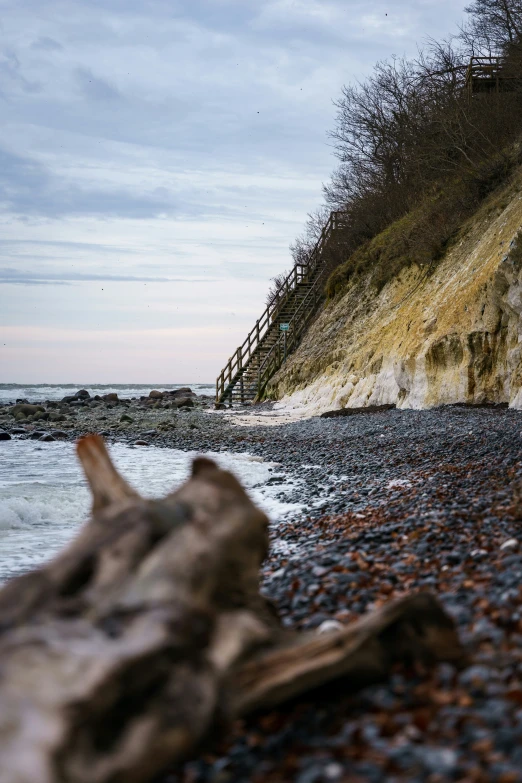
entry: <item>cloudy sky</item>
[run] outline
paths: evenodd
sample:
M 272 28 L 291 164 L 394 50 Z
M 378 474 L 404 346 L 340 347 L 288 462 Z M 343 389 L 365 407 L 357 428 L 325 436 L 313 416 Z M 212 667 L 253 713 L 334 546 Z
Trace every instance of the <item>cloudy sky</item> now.
M 301 230 L 307 214 L 321 202 L 321 186 L 336 164 L 327 138 L 342 85 L 367 74 L 376 60 L 414 52 L 427 36 L 442 37 L 454 30 L 466 2 L 453 0 L 0 0 L 0 382 L 162 383 L 212 381 L 261 313 L 270 278 L 290 265 L 288 246 Z

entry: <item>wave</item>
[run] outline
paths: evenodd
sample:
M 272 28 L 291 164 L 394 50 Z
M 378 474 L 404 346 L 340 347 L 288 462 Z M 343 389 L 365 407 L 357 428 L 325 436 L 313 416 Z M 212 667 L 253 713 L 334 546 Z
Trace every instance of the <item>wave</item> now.
M 178 388 L 189 387 L 202 394 L 214 395 L 215 389 L 215 383 L 202 383 L 154 384 L 76 384 L 72 383 L 56 384 L 41 383 L 37 384 L 19 384 L 15 383 L 7 384 L 0 384 L 0 402 L 7 403 L 15 402 L 19 398 L 26 399 L 30 402 L 38 402 L 45 400 L 58 401 L 67 395 L 75 392 L 80 389 L 87 389 L 92 396 L 114 392 L 123 398 L 137 397 L 148 394 L 152 389 L 173 390 Z
M 35 567 L 62 547 L 73 537 L 89 514 L 90 495 L 75 455 L 73 445 L 67 442 L 43 444 L 28 440 L 14 439 L 3 444 L 0 450 L 0 581 Z M 160 497 L 171 491 L 189 476 L 192 459 L 197 453 L 152 447 L 138 451 L 124 444 L 113 444 L 109 450 L 118 468 L 131 484 L 146 497 Z M 264 461 L 256 455 L 222 452 L 207 454 L 224 467 L 237 475 L 255 502 L 276 522 L 288 514 L 302 509 L 302 505 L 288 500 L 284 494 L 296 488 L 292 480 L 272 485 L 268 483 L 278 465 Z
M 44 526 L 73 526 L 87 516 L 88 510 L 88 497 L 86 492 L 84 497 L 79 497 L 76 489 L 70 497 L 63 495 L 54 498 L 51 504 L 48 499 L 40 499 L 24 497 L 9 497 L 0 499 L 0 531 L 11 530 L 32 529 Z

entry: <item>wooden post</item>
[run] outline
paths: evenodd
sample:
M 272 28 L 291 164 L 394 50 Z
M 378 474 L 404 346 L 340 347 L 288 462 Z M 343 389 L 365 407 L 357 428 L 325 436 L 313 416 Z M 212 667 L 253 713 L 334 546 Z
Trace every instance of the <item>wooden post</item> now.
M 244 402 L 244 383 L 242 371 L 243 370 L 242 359 L 242 352 L 240 347 L 237 352 L 238 366 L 238 372 L 241 372 L 240 379 L 240 398 L 242 405 Z

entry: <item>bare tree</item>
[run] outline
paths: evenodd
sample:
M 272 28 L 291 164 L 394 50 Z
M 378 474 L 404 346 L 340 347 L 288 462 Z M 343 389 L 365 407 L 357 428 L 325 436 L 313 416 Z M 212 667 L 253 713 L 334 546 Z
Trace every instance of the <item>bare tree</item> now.
M 436 256 L 463 219 L 489 191 L 507 175 L 513 159 L 513 143 L 522 132 L 522 0 L 476 0 L 466 9 L 469 18 L 457 37 L 439 42 L 431 39 L 415 59 L 398 58 L 377 63 L 372 74 L 365 81 L 345 86 L 338 101 L 335 125 L 330 136 L 339 164 L 328 183 L 323 186 L 324 206 L 310 216 L 304 231 L 291 248 L 294 260 L 299 263 L 306 263 L 331 209 L 345 211 L 341 249 L 335 256 L 340 263 L 388 227 L 409 213 L 415 213 L 418 226 L 406 229 L 402 257 L 421 259 Z M 497 53 L 503 56 L 504 89 L 501 99 L 489 100 L 487 95 L 471 101 L 466 86 L 467 71 L 471 55 Z M 429 205 L 422 211 L 418 206 L 424 202 Z
M 487 55 L 504 53 L 509 46 L 518 45 L 522 42 L 522 0 L 476 0 L 465 9 L 468 15 L 466 23 L 461 27 L 460 38 L 470 54 L 483 54 Z

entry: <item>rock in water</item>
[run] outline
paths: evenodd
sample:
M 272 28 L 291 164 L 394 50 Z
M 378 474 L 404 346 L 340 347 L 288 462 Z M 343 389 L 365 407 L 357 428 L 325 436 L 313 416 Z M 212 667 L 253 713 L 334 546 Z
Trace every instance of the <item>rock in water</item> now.
M 83 389 L 77 391 L 74 396 L 77 399 L 90 399 L 90 394 L 87 390 Z
M 9 409 L 10 414 L 15 417 L 20 413 L 26 416 L 33 415 L 40 412 L 45 413 L 45 409 L 42 405 L 24 404 L 17 404 Z
M 118 402 L 119 398 L 117 394 L 115 393 L 108 393 L 99 398 L 107 402 Z
M 11 440 L 11 435 L 8 433 L 4 431 L 0 431 L 0 441 L 6 441 Z
M 56 440 L 54 436 L 49 433 L 46 433 L 42 435 L 42 436 L 38 438 L 39 442 L 53 442 Z
M 152 390 L 149 394 L 149 399 L 162 399 L 163 397 L 163 393 L 157 390 Z

